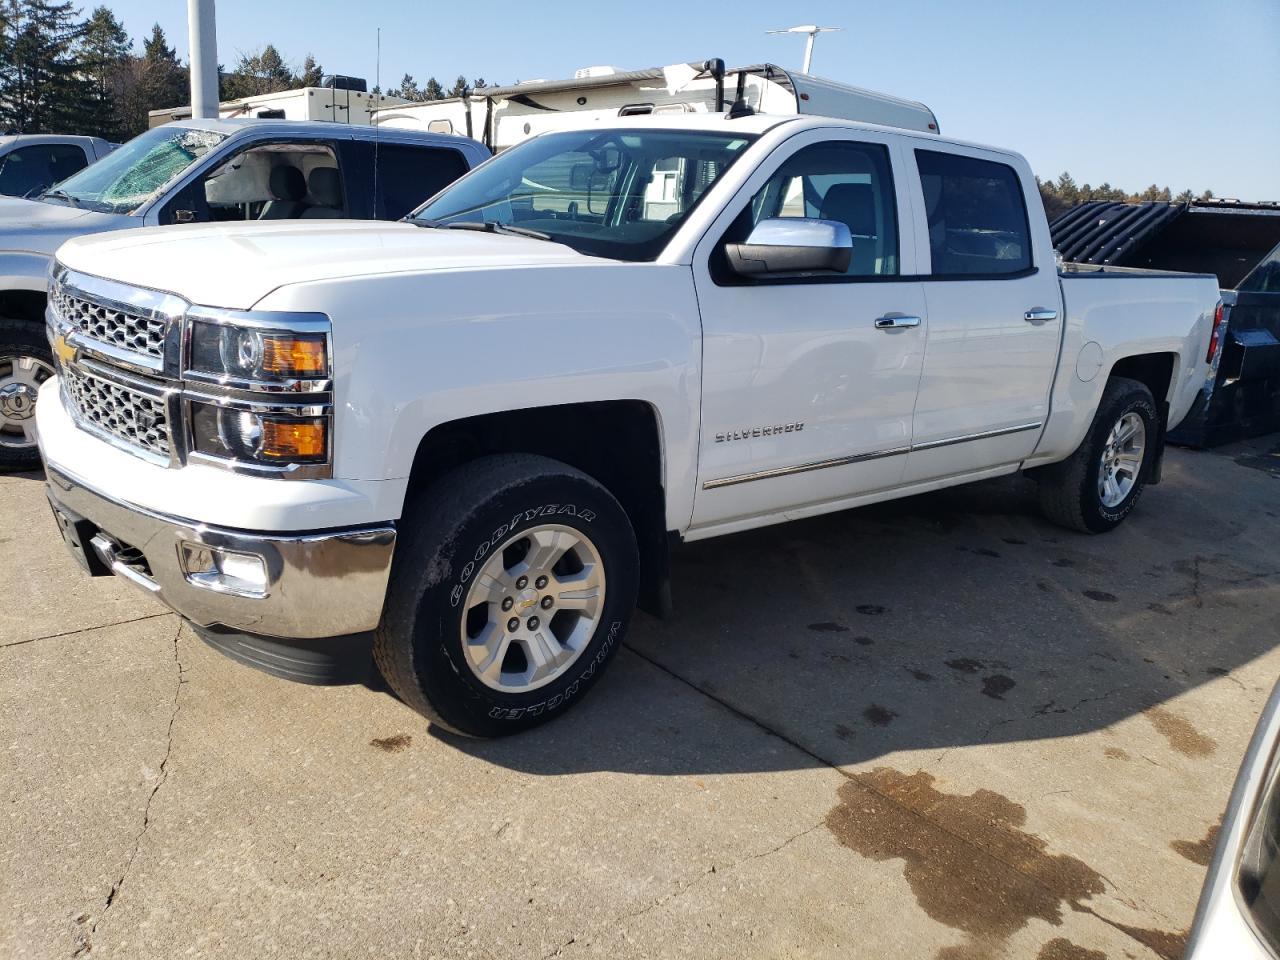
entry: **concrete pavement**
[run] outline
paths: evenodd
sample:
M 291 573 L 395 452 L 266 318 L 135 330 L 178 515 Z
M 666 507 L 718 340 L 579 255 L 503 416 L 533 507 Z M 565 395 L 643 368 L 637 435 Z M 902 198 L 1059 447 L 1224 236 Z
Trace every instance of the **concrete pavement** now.
M 1171 450 L 1166 476 L 1116 534 L 1090 538 L 1053 528 L 1036 516 L 1031 485 L 1011 479 L 682 547 L 675 560 L 676 619 L 639 618 L 609 675 L 571 715 L 529 735 L 487 744 L 444 737 L 380 688 L 296 686 L 227 661 L 128 584 L 83 578 L 59 542 L 36 476 L 0 476 L 0 727 L 5 733 L 6 817 L 0 843 L 0 955 L 8 957 L 791 957 L 1087 960 L 1176 956 L 1191 918 L 1215 828 L 1252 727 L 1280 668 L 1280 463 L 1269 441 L 1211 453 Z

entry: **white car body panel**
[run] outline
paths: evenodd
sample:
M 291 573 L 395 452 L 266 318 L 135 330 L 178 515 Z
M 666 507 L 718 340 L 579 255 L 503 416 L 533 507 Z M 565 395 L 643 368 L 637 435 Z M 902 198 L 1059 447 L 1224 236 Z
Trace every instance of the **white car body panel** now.
M 567 403 L 627 400 L 649 404 L 659 424 L 667 527 L 691 539 L 906 495 L 1066 458 L 1087 431 L 1111 366 L 1126 356 L 1168 351 L 1178 358 L 1167 399 L 1172 426 L 1186 414 L 1208 370 L 1204 355 L 1218 293 L 1212 277 L 1147 274 L 1059 281 L 1030 170 L 1017 154 L 877 126 L 819 118 L 755 116 L 729 121 L 718 115 L 624 121 L 616 126 L 735 130 L 759 136 L 700 201 L 654 263 L 625 263 L 583 256 L 560 244 L 518 237 L 370 222 L 178 227 L 69 242 L 59 256 L 73 270 L 174 293 L 205 306 L 325 313 L 334 324 L 335 481 L 244 480 L 203 468 L 121 464 L 119 451 L 61 428 L 54 413 L 40 413 L 46 456 L 114 494 L 146 507 L 252 529 L 295 529 L 396 519 L 421 438 L 437 426 L 476 415 Z M 747 197 L 795 148 L 827 138 L 882 142 L 891 147 L 899 212 L 901 277 L 874 283 L 715 287 L 706 259 L 734 213 L 735 198 Z M 909 152 L 916 143 L 1008 163 L 1019 173 L 1029 208 L 1036 273 L 1023 280 L 932 281 L 920 190 Z M 704 484 L 730 476 L 947 440 L 1039 420 L 1044 428 L 719 487 Z M 884 333 L 870 324 L 888 312 L 921 316 L 919 327 Z M 1021 315 L 1032 306 L 1057 309 L 1058 319 L 1034 328 Z M 802 430 L 758 436 L 754 428 L 801 421 Z M 1092 378 L 1080 380 L 1082 349 L 1096 360 Z M 751 436 L 718 444 L 714 436 L 745 427 Z
M 578 402 L 637 400 L 653 407 L 662 437 L 668 524 L 679 530 L 691 513 L 701 376 L 697 305 L 686 267 L 621 263 L 583 257 L 562 246 L 539 241 L 391 225 L 411 232 L 427 246 L 456 246 L 456 263 L 422 272 L 325 281 L 283 287 L 256 305 L 259 309 L 327 312 L 334 323 L 337 397 L 335 476 L 375 480 L 408 478 L 420 440 L 439 424 L 486 413 Z M 523 266 L 489 267 L 479 256 L 471 266 L 461 266 L 462 252 L 474 245 L 530 257 Z M 547 259 L 540 264 L 532 256 L 541 250 Z
M 71 240 L 59 252 L 60 261 L 69 268 L 144 287 L 164 290 L 173 276 L 188 274 L 181 295 L 193 303 L 236 309 L 250 309 L 273 290 L 290 285 L 325 282 L 335 289 L 334 281 L 353 281 L 393 274 L 590 262 L 568 247 L 519 237 L 432 230 L 405 223 L 357 220 L 288 220 L 237 225 L 197 224 L 151 229 L 124 237 L 90 237 Z M 188 271 L 190 263 L 217 264 L 216 269 Z M 379 295 L 376 303 L 365 307 L 379 309 L 394 301 Z

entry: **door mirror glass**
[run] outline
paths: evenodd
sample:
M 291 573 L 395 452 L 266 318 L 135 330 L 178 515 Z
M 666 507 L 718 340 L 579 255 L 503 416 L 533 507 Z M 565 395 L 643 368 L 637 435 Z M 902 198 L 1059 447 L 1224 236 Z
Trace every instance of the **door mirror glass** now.
M 853 241 L 848 225 L 838 221 L 804 218 L 775 218 L 762 220 L 755 226 L 744 243 L 727 243 L 725 250 L 731 269 L 738 275 L 758 278 L 774 276 L 790 276 L 816 274 L 844 274 L 848 269 L 853 255 Z

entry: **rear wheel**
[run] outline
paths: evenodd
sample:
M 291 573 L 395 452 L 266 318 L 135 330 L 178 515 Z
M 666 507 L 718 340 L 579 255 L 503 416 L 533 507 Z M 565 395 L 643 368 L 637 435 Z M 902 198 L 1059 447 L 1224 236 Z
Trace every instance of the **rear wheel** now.
M 408 704 L 453 731 L 476 736 L 499 736 L 527 729 L 563 712 L 585 694 L 617 651 L 634 607 L 639 572 L 635 536 L 626 513 L 605 488 L 583 473 L 556 461 L 532 455 L 503 455 L 480 459 L 452 472 L 415 499 L 403 520 L 383 617 L 375 638 L 375 658 L 389 685 Z
M 42 328 L 23 320 L 0 318 L 0 469 L 21 470 L 38 468 L 40 462 L 37 440 L 35 413 L 36 396 L 40 385 L 54 374 L 53 359 Z
M 1038 475 L 1042 512 L 1055 523 L 1084 532 L 1095 533 L 1106 532 L 1119 525 L 1136 504 L 1144 487 L 1159 431 L 1159 416 L 1150 390 L 1140 382 L 1116 376 L 1108 382 L 1093 422 L 1079 448 L 1066 461 L 1041 470 Z

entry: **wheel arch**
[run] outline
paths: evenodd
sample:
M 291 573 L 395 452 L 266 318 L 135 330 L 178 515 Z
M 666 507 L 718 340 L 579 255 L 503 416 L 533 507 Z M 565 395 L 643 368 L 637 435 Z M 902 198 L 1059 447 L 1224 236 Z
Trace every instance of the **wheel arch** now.
M 1172 385 L 1175 381 L 1179 359 L 1178 353 L 1172 352 L 1152 352 L 1128 355 L 1117 359 L 1108 372 L 1108 378 L 1123 377 L 1143 383 L 1151 392 L 1158 405 L 1163 404 L 1167 405 Z
M 409 498 L 450 471 L 480 457 L 502 453 L 538 454 L 569 464 L 601 483 L 621 503 L 635 530 L 640 557 L 640 607 L 660 617 L 670 613 L 669 540 L 666 517 L 665 464 L 661 415 L 656 406 L 645 400 L 612 400 L 532 407 L 478 415 L 436 424 L 421 438 L 415 451 L 406 494 Z
M 47 299 L 47 295 L 44 289 L 0 288 L 0 317 L 27 321 L 34 324 L 43 325 Z

